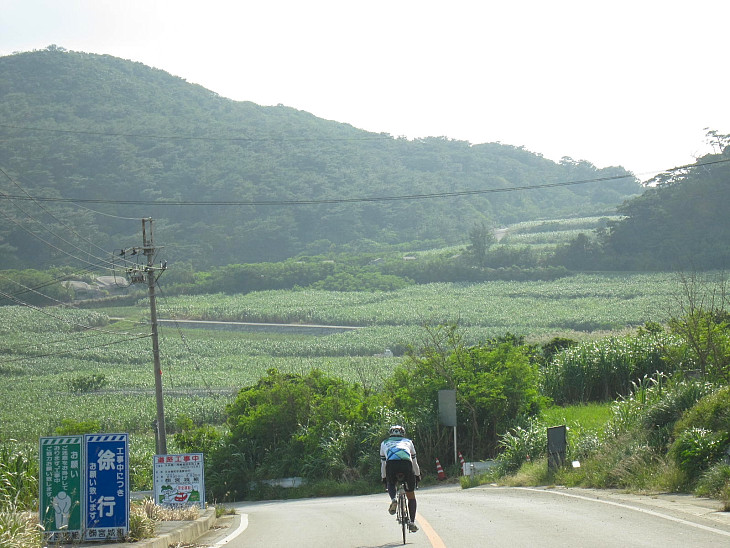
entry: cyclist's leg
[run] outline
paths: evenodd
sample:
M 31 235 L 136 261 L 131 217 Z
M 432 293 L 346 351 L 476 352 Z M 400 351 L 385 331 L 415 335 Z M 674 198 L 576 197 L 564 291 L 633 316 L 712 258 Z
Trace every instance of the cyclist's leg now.
M 412 468 L 409 461 L 395 460 L 386 461 L 386 478 L 389 494 L 391 495 L 391 499 L 395 498 L 395 495 L 399 481 L 398 477 L 401 476 L 401 482 L 404 475 L 407 482 L 410 474 L 412 475 Z M 414 477 L 414 483 L 415 481 L 415 475 Z
M 386 482 L 387 490 L 391 500 L 395 500 L 396 494 L 396 481 L 395 476 L 396 472 L 395 468 L 397 461 L 386 461 Z
M 406 496 L 408 503 L 410 521 L 413 522 L 415 521 L 417 506 L 417 501 L 414 492 L 406 492 Z
M 393 468 L 394 461 L 387 461 L 386 464 L 386 485 L 388 493 L 390 497 L 390 502 L 388 508 L 389 514 L 394 515 L 396 512 L 397 505 L 396 498 L 396 493 L 395 472 Z
M 409 515 L 411 523 L 415 523 L 417 504 L 415 493 L 416 479 L 412 469 L 412 467 L 410 471 L 407 475 L 406 485 L 405 490 L 408 501 Z

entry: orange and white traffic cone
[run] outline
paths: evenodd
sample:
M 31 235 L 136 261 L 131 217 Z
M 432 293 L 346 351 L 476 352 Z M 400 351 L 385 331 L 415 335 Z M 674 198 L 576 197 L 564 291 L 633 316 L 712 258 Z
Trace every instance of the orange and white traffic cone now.
M 458 453 L 459 461 L 461 466 L 461 470 L 462 476 L 464 472 L 463 473 L 464 468 L 465 460 L 461 453 L 459 451 Z
M 436 458 L 436 465 L 438 477 L 438 480 L 442 480 L 446 479 L 446 476 L 440 463 L 438 458 Z

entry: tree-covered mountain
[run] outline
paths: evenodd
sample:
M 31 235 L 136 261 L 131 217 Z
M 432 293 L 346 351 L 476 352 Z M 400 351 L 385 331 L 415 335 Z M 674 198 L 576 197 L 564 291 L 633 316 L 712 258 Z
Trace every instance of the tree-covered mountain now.
M 556 252 L 553 262 L 576 270 L 666 270 L 689 271 L 719 269 L 724 270 L 730 267 L 730 221 L 728 215 L 730 200 L 730 135 L 720 135 L 711 130 L 708 134 L 717 152 L 700 157 L 694 165 L 664 173 L 656 177 L 643 194 L 627 201 L 617 209 L 621 219 L 609 222 L 606 228 L 597 232 L 594 239 L 584 233 Z
M 701 269 L 727 269 L 730 265 L 730 219 L 727 214 L 730 203 L 730 136 L 716 136 L 721 150 L 718 154 L 709 154 L 698 160 L 695 167 L 677 172 L 669 172 L 657 178 L 656 185 L 649 189 L 641 196 L 627 202 L 618 209 L 624 217 L 620 222 L 612 223 L 605 239 L 606 253 L 630 260 L 637 268 L 686 270 Z
M 519 147 L 493 143 L 476 145 L 444 138 L 405 139 L 367 132 L 284 106 L 268 107 L 226 99 L 200 86 L 141 64 L 104 55 L 71 52 L 52 46 L 45 50 L 0 57 L 0 174 L 4 214 L 0 216 L 0 268 L 44 267 L 78 261 L 78 254 L 90 247 L 111 250 L 140 244 L 140 218 L 154 217 L 156 243 L 164 244 L 167 258 L 192 262 L 196 267 L 275 260 L 333 250 L 361 250 L 407 243 L 423 247 L 466 242 L 470 228 L 481 223 L 494 226 L 532 219 L 614 211 L 625 199 L 642 192 L 637 180 L 621 167 L 598 169 L 588 162 L 567 158 L 557 163 Z M 543 187 L 529 190 L 506 191 L 527 186 Z

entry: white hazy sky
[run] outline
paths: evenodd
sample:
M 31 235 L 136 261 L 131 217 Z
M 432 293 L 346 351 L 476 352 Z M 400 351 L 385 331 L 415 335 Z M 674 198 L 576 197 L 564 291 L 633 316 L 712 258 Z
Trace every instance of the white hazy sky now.
M 441 136 L 478 143 L 497 141 L 523 147 L 557 161 L 564 156 L 586 160 L 600 167 L 622 165 L 644 180 L 658 171 L 693 162 L 696 157 L 712 151 L 705 136 L 705 127 L 730 134 L 730 110 L 727 98 L 730 81 L 727 61 L 730 3 L 726 0 L 441 0 L 238 0 L 0 0 L 0 55 L 43 48 L 51 44 L 75 51 L 113 55 L 162 69 L 232 99 L 272 106 L 279 103 L 367 130 L 408 137 Z

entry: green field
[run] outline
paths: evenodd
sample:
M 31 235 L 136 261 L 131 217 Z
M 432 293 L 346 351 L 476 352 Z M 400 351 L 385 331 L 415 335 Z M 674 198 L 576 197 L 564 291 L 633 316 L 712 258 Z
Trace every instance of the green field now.
M 441 284 L 414 286 L 391 293 L 342 293 L 318 291 L 272 291 L 233 296 L 218 295 L 159 299 L 160 318 L 363 326 L 358 330 L 323 335 L 203 330 L 164 326 L 159 331 L 168 428 L 173 428 L 177 417 L 188 416 L 197 424 L 222 424 L 226 405 L 240 388 L 255 382 L 269 367 L 289 372 L 305 372 L 315 367 L 377 390 L 410 346 L 418 347 L 425 336 L 424 325 L 458 321 L 467 342 L 478 342 L 510 332 L 541 342 L 558 335 L 583 339 L 638 326 L 647 321 L 664 321 L 676 293 L 673 274 L 597 274 L 568 277 L 552 282 L 495 282 L 471 285 Z M 99 421 L 104 431 L 123 431 L 148 437 L 155 414 L 154 382 L 148 324 L 125 320 L 109 322 L 108 316 L 117 316 L 126 310 L 95 311 L 46 309 L 45 313 L 21 307 L 6 307 L 0 310 L 0 373 L 4 378 L 0 391 L 3 403 L 0 436 L 35 443 L 40 435 L 52 435 L 63 419 Z M 106 384 L 99 392 L 77 393 L 71 389 L 74 379 L 95 374 L 104 376 Z M 141 301 L 125 315 L 130 318 L 145 317 L 147 302 Z M 393 350 L 394 357 L 380 357 L 386 348 Z

